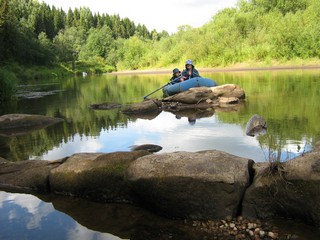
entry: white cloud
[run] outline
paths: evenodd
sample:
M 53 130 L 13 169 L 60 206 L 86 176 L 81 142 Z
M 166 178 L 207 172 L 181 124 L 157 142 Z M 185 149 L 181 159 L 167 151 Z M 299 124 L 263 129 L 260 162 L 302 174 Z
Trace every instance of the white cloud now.
M 178 26 L 185 25 L 189 25 L 193 27 L 199 27 L 208 22 L 214 14 L 227 7 L 231 7 L 235 6 L 238 0 L 202 0 L 198 1 L 194 0 L 164 0 L 160 1 L 138 0 L 133 1 L 131 0 L 97 0 L 93 1 L 85 0 L 72 0 L 68 1 L 62 0 L 44 0 L 47 4 L 56 6 L 57 7 L 61 7 L 66 11 L 70 8 L 89 7 L 91 11 L 97 13 L 97 12 L 110 14 L 118 14 L 122 18 L 126 17 L 138 24 L 145 24 L 149 30 L 155 29 L 158 31 L 166 30 L 170 33 L 174 33 L 177 29 Z
M 217 121 L 215 115 L 209 118 L 205 118 L 197 119 L 195 125 L 190 125 L 186 117 L 177 120 L 173 114 L 165 112 L 163 112 L 156 118 L 151 121 L 138 119 L 132 126 L 128 126 L 137 134 L 134 145 L 150 143 L 159 145 L 163 147 L 162 152 L 184 151 L 193 152 L 204 150 L 219 150 L 242 157 L 253 159 L 256 161 L 264 161 L 265 158 L 263 153 L 256 138 L 246 136 L 243 130 L 239 125 L 233 124 L 224 124 Z
M 86 228 L 79 224 L 75 224 L 77 225 L 72 229 L 69 230 L 68 235 L 68 239 L 73 240 L 73 239 L 84 240 L 94 239 L 97 240 L 121 240 L 120 238 L 108 233 L 102 233 L 96 232 Z
M 9 202 L 7 207 L 10 208 L 9 214 L 7 217 L 10 223 L 12 221 L 25 222 L 25 226 L 26 230 L 35 229 L 41 229 L 43 219 L 48 218 L 51 212 L 56 211 L 51 203 L 46 203 L 42 201 L 36 197 L 32 195 L 24 194 L 8 193 L 0 191 L 0 208 L 2 208 L 4 202 Z M 108 233 L 102 233 L 91 230 L 76 222 L 72 227 L 68 229 L 67 237 L 71 240 L 75 239 L 84 240 L 92 239 L 101 240 L 120 240 L 120 238 Z M 26 209 L 29 214 L 22 213 L 16 210 L 20 207 Z M 50 218 L 53 220 L 55 218 Z
M 10 220 L 19 220 L 25 217 L 26 221 L 26 229 L 34 229 L 38 228 L 41 224 L 41 220 L 47 216 L 54 211 L 52 204 L 47 203 L 43 202 L 35 196 L 26 194 L 16 194 L 10 193 L 0 192 L 0 209 L 4 202 L 10 202 L 11 204 L 20 206 L 22 208 L 26 209 L 30 216 L 22 216 L 17 212 L 15 208 L 12 208 L 9 213 L 8 218 Z
M 89 152 L 97 152 L 102 148 L 102 144 L 101 143 L 97 138 L 93 137 L 82 137 L 78 134 L 76 134 L 72 139 L 68 139 L 68 143 L 61 143 L 58 147 L 54 147 L 53 149 L 49 151 L 45 154 L 41 156 L 31 156 L 30 159 L 52 160 L 56 160 L 64 157 L 73 155 L 74 153 Z M 85 140 L 82 138 L 86 138 Z

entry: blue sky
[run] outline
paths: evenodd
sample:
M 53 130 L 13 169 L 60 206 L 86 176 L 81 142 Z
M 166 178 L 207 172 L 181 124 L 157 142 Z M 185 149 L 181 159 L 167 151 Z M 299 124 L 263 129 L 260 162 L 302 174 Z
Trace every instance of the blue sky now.
M 141 0 L 67 0 L 44 0 L 45 3 L 61 8 L 66 11 L 70 8 L 88 7 L 95 13 L 119 14 L 122 19 L 126 17 L 138 24 L 145 24 L 149 31 L 155 29 L 159 32 L 165 30 L 171 33 L 176 32 L 178 27 L 182 25 L 189 25 L 193 27 L 199 27 L 211 20 L 211 17 L 221 10 L 228 7 L 234 7 L 238 0 L 163 0 L 159 1 Z

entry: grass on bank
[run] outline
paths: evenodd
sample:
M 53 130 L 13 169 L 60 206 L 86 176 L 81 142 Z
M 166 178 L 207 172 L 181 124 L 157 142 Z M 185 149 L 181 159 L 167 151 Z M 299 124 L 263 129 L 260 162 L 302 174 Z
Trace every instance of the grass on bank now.
M 0 67 L 0 105 L 3 101 L 4 102 L 11 100 L 12 97 L 16 91 L 17 78 L 14 73 L 5 69 L 1 69 Z

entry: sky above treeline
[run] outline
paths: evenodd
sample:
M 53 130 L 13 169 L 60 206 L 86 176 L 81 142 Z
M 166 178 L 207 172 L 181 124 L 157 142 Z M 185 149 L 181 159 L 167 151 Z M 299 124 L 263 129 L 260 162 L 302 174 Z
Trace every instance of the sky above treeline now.
M 222 9 L 236 6 L 237 0 L 161 0 L 157 1 L 149 0 L 42 0 L 46 3 L 62 9 L 67 12 L 69 8 L 73 9 L 83 7 L 89 7 L 93 13 L 106 13 L 110 15 L 117 14 L 122 18 L 127 17 L 136 24 L 143 24 L 147 27 L 149 31 L 155 29 L 159 32 L 164 30 L 171 34 L 176 32 L 178 27 L 182 25 L 189 25 L 192 27 L 199 27 L 210 21 L 215 14 Z

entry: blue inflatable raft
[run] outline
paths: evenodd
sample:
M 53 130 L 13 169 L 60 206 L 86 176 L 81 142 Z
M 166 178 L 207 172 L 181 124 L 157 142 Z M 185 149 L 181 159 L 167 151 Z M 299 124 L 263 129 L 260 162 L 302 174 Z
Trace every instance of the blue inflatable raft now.
M 218 85 L 214 80 L 206 78 L 199 77 L 195 77 L 184 81 L 172 84 L 170 84 L 164 87 L 163 90 L 164 95 L 169 96 L 174 95 L 174 94 L 189 90 L 190 88 L 197 87 L 213 87 Z

